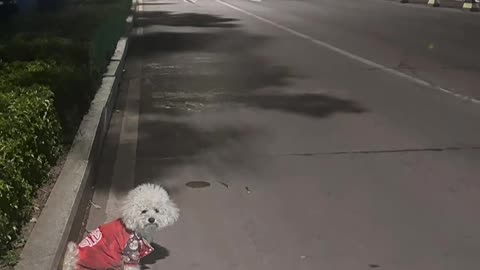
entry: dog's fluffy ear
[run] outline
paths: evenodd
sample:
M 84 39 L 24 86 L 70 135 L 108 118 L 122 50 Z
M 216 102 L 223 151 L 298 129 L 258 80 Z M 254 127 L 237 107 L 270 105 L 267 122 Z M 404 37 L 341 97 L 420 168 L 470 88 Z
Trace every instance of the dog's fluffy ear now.
M 160 212 L 161 216 L 160 225 L 163 227 L 169 226 L 173 224 L 178 220 L 179 216 L 179 210 L 175 203 L 169 199 L 169 200 L 164 203 L 160 207 Z
M 138 211 L 138 207 L 135 206 L 133 201 L 127 200 L 124 204 L 122 208 L 122 220 L 126 228 L 130 230 L 135 231 L 137 227 L 137 221 Z

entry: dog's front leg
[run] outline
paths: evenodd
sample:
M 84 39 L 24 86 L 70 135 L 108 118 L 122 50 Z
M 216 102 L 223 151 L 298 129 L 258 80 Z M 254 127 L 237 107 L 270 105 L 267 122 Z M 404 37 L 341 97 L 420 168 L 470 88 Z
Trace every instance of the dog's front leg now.
M 124 270 L 140 270 L 140 265 L 136 264 L 129 264 L 124 266 Z

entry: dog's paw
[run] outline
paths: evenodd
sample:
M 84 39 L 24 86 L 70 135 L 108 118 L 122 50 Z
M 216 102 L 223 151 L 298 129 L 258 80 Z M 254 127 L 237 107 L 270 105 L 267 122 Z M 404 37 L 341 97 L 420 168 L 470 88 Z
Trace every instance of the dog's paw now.
M 140 270 L 140 266 L 138 265 L 125 265 L 124 268 L 124 270 Z

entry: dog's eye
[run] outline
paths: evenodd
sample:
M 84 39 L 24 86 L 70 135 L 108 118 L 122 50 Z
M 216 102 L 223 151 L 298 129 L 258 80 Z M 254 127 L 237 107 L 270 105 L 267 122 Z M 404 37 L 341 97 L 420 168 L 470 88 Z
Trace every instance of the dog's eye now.
M 147 213 L 147 210 L 144 210 L 140 213 L 144 214 Z
M 159 210 L 158 209 L 154 209 L 156 213 L 159 213 Z

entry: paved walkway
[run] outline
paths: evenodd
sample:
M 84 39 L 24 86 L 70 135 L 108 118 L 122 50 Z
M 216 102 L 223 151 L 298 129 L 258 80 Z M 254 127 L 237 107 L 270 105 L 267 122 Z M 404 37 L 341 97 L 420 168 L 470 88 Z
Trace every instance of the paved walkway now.
M 260 3 L 240 0 L 216 1 L 200 0 L 194 3 L 179 1 L 149 1 L 141 5 L 121 87 L 121 91 L 100 165 L 94 201 L 100 208 L 91 207 L 87 228 L 91 229 L 118 216 L 118 203 L 127 190 L 142 182 L 162 183 L 182 209 L 180 222 L 157 235 L 157 253 L 145 260 L 145 269 L 272 270 L 312 269 L 347 270 L 357 269 L 430 270 L 477 269 L 480 264 L 479 251 L 480 159 L 480 106 L 401 75 L 408 69 L 387 69 L 404 56 L 397 51 L 410 46 L 414 48 L 405 61 L 410 64 L 427 63 L 433 68 L 417 74 L 421 78 L 475 98 L 477 84 L 467 84 L 454 74 L 460 74 L 473 83 L 480 79 L 468 70 L 445 71 L 436 68 L 456 58 L 462 65 L 475 60 L 463 57 L 472 51 L 469 44 L 459 57 L 428 55 L 426 40 L 441 34 L 440 28 L 424 34 L 422 24 L 435 24 L 438 16 L 430 10 L 414 9 L 410 26 L 390 28 L 389 18 L 409 15 L 392 3 L 377 0 L 349 1 L 350 8 L 342 1 L 264 1 Z M 458 33 L 444 34 L 443 44 L 460 46 Z M 455 15 L 445 15 L 451 25 L 476 22 Z M 409 33 L 420 38 L 401 44 L 391 41 Z M 190 181 L 208 182 L 208 188 L 192 188 L 185 186 Z M 378 64 L 376 69 L 362 58 Z

